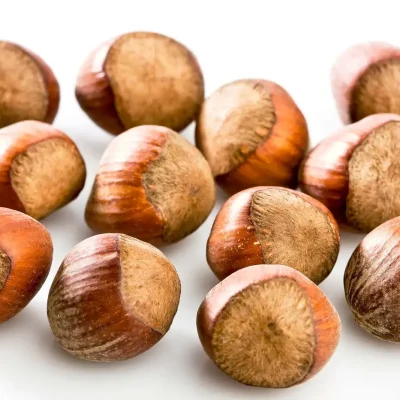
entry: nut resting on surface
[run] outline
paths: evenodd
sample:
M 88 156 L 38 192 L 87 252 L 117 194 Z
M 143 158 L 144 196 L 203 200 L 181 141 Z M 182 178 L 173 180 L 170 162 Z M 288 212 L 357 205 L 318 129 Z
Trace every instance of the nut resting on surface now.
M 339 230 L 336 222 L 329 210 L 321 203 L 307 195 L 290 189 L 275 187 L 255 187 L 240 192 L 231 197 L 221 208 L 213 225 L 207 244 L 207 260 L 212 270 L 219 279 L 223 279 L 232 273 L 242 268 L 258 264 L 283 264 L 296 269 L 304 274 L 316 284 L 321 283 L 330 273 L 336 262 L 340 245 Z
M 125 34 L 104 43 L 92 52 L 81 68 L 77 80 L 75 93 L 80 106 L 95 123 L 110 133 L 119 134 L 128 129 L 141 125 L 158 125 L 165 126 L 179 132 L 191 123 L 197 116 L 204 97 L 204 85 L 203 76 L 196 58 L 184 45 L 168 37 L 153 32 L 135 32 Z
M 205 100 L 202 106 L 196 127 L 196 145 L 202 152 L 209 163 L 216 181 L 229 195 L 247 188 L 257 186 L 281 186 L 295 188 L 297 184 L 297 175 L 298 167 L 308 147 L 308 131 L 306 122 L 301 112 L 289 94 L 280 86 L 272 82 L 264 80 L 248 79 L 231 82 L 221 87 Z
M 83 188 L 86 177 L 86 169 L 84 161 L 76 145 L 67 135 L 48 124 L 36 121 L 23 121 L 11 125 L 0 130 L 0 206 L 14 209 L 25 213 L 36 219 L 41 219 L 75 199 Z
M 149 244 L 125 235 L 117 234 L 103 234 L 86 239 L 71 250 L 64 260 L 51 286 L 48 301 L 48 318 L 53 333 L 63 348 L 74 356 L 85 360 L 103 362 L 124 360 L 136 356 L 152 347 L 168 332 L 177 310 L 180 297 L 180 281 L 174 267 L 160 251 Z
M 362 119 L 372 114 L 385 113 L 391 113 L 400 114 L 400 49 L 384 42 L 368 42 L 352 46 L 342 53 L 337 59 L 332 69 L 331 80 L 333 94 L 341 117 L 344 123 L 351 123 Z
M 200 306 L 197 317 L 198 334 L 205 351 L 220 369 L 232 378 L 247 385 L 277 388 L 289 387 L 308 380 L 322 369 L 332 356 L 338 344 L 340 335 L 340 318 L 332 304 L 318 287 L 301 273 L 289 267 L 281 265 L 256 265 L 238 271 L 228 277 L 213 288 Z
M 382 224 L 367 235 L 361 242 L 352 254 L 345 271 L 344 280 L 344 287 L 347 302 L 359 326 L 369 333 L 383 340 L 394 342 L 400 342 L 400 316 L 399 312 L 400 294 L 400 217 L 396 217 Z
M 347 223 L 354 228 L 364 232 L 369 232 L 384 222 L 400 214 L 400 198 L 398 194 L 400 187 L 400 116 L 393 114 L 377 114 L 365 118 L 358 122 L 347 126 L 325 139 L 310 151 L 303 161 L 299 176 L 299 185 L 303 191 L 325 204 L 333 213 L 337 219 Z
M 14 316 L 27 306 L 41 288 L 47 277 L 51 266 L 53 255 L 53 247 L 50 235 L 44 226 L 32 218 L 20 212 L 5 208 L 0 208 L 0 323 L 6 321 Z
M 185 139 L 170 129 L 158 126 L 141 126 L 130 130 L 114 138 L 104 154 L 87 204 L 85 216 L 89 226 L 98 233 L 117 232 L 128 234 L 148 242 L 160 245 L 177 241 L 192 233 L 205 221 L 212 209 L 215 202 L 215 186 L 209 165 L 199 151 Z
M 35 120 L 52 123 L 57 113 L 59 105 L 60 97 L 59 85 L 50 67 L 37 55 L 14 43 L 4 41 L 0 41 L 0 128 L 24 120 Z

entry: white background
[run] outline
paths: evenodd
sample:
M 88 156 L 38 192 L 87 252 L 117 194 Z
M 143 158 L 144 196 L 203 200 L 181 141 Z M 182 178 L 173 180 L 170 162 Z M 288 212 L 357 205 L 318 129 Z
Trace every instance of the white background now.
M 307 119 L 313 144 L 341 126 L 331 95 L 329 80 L 330 67 L 337 53 L 349 45 L 363 40 L 386 40 L 400 45 L 400 4 L 396 1 L 258 1 L 152 1 L 148 0 L 110 1 L 30 1 L 1 0 L 0 38 L 20 43 L 42 56 L 53 69 L 61 84 L 61 106 L 55 125 L 75 139 L 87 162 L 88 177 L 86 186 L 78 200 L 42 221 L 52 234 L 55 246 L 54 264 L 48 280 L 38 295 L 21 314 L 0 326 L 0 399 L 208 399 L 381 399 L 399 399 L 400 347 L 370 337 L 354 324 L 344 298 L 342 281 L 344 268 L 354 248 L 363 237 L 359 234 L 342 231 L 340 256 L 333 272 L 321 287 L 337 308 L 342 320 L 342 337 L 337 351 L 327 366 L 312 380 L 290 389 L 272 390 L 248 387 L 234 382 L 217 369 L 204 354 L 197 337 L 195 318 L 198 306 L 206 294 L 217 281 L 209 269 L 205 259 L 205 246 L 214 216 L 226 197 L 219 191 L 216 207 L 206 223 L 195 234 L 165 249 L 165 253 L 175 265 L 182 281 L 182 295 L 179 309 L 171 329 L 164 339 L 149 351 L 134 359 L 118 363 L 98 364 L 80 361 L 61 350 L 52 337 L 46 318 L 46 298 L 52 280 L 64 256 L 75 244 L 91 235 L 83 220 L 84 206 L 102 153 L 112 137 L 95 126 L 78 107 L 74 95 L 74 86 L 77 72 L 86 55 L 100 42 L 118 34 L 136 30 L 149 30 L 167 34 L 184 43 L 197 55 L 205 76 L 207 94 L 223 84 L 235 79 L 249 77 L 270 79 L 277 82 L 291 93 Z M 183 133 L 186 138 L 193 141 L 193 125 Z

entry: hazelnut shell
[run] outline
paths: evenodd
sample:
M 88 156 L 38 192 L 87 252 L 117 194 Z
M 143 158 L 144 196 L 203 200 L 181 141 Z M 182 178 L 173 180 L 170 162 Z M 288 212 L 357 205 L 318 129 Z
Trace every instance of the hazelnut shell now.
M 0 41 L 0 55 L 3 54 L 2 59 L 3 67 L 7 72 L 3 83 L 5 91 L 9 90 L 8 96 L 4 96 L 0 109 L 0 128 L 20 121 L 33 119 L 48 123 L 52 123 L 57 115 L 60 99 L 60 89 L 59 84 L 52 70 L 41 57 L 29 50 L 15 43 L 3 41 Z M 30 108 L 33 103 L 45 102 L 44 110 L 38 114 Z M 12 72 L 16 73 L 15 78 L 18 83 L 14 83 L 19 87 L 9 87 Z M 13 102 L 15 93 L 24 93 L 24 98 L 19 99 L 15 105 Z M 29 74 L 33 69 L 36 74 L 33 74 L 43 82 L 32 81 Z M 25 80 L 21 80 L 19 73 L 22 68 L 25 68 Z M 25 109 L 21 107 L 21 102 L 25 102 Z M 15 55 L 16 61 L 10 56 Z M 6 105 L 6 109 L 1 108 Z
M 180 296 L 180 281 L 174 267 L 159 250 L 148 244 L 125 235 L 117 234 L 104 234 L 88 238 L 74 247 L 66 256 L 54 279 L 49 293 L 47 309 L 49 322 L 53 333 L 60 344 L 67 352 L 79 358 L 90 361 L 105 362 L 125 360 L 136 356 L 151 348 L 168 332 L 177 310 Z
M 331 71 L 331 83 L 332 91 L 341 119 L 346 125 L 357 121 L 353 111 L 354 103 L 352 105 L 354 90 L 359 81 L 369 68 L 375 64 L 389 60 L 396 59 L 400 59 L 400 49 L 385 42 L 367 42 L 351 46 L 337 57 Z M 379 112 L 391 113 L 395 113 L 396 110 L 392 109 L 388 105 L 388 108 Z
M 83 188 L 86 177 L 86 168 L 85 163 L 76 145 L 68 136 L 51 125 L 37 121 L 22 121 L 0 129 L 0 206 L 17 210 L 26 213 L 36 219 L 43 218 L 76 198 Z
M 283 262 L 303 273 L 317 284 L 321 283 L 330 273 L 337 259 L 340 243 L 339 230 L 336 222 L 330 211 L 320 202 L 305 194 L 290 189 L 278 187 L 255 187 L 239 192 L 226 201 L 217 215 L 207 242 L 207 260 L 211 269 L 219 279 L 223 279 L 239 269 L 258 264 L 278 264 Z
M 124 233 L 157 245 L 161 245 L 178 241 L 193 232 L 205 221 L 212 209 L 215 202 L 215 186 L 209 166 L 199 151 L 184 138 L 168 128 L 156 126 L 141 126 L 127 131 L 114 139 L 102 157 L 89 200 L 86 207 L 85 217 L 88 225 L 98 233 L 114 232 Z
M 48 275 L 52 263 L 53 253 L 53 247 L 50 235 L 44 226 L 32 218 L 20 212 L 5 208 L 0 208 L 0 323 L 12 318 L 30 303 L 42 286 Z
M 75 91 L 76 98 L 83 111 L 99 126 L 110 133 L 117 135 L 128 129 L 142 125 L 161 125 L 179 132 L 189 125 L 197 116 L 204 97 L 204 82 L 202 73 L 196 57 L 182 44 L 166 36 L 151 32 L 132 32 L 115 37 L 104 42 L 90 54 L 83 64 L 78 74 Z
M 376 217 L 369 221 L 375 213 L 375 207 L 379 205 L 378 213 L 383 215 L 383 209 L 388 200 L 394 193 L 383 196 L 378 192 L 385 187 L 379 185 L 383 180 L 386 169 L 383 159 L 392 155 L 386 148 L 392 144 L 382 141 L 378 146 L 374 145 L 374 156 L 365 156 L 364 165 L 357 166 L 359 172 L 354 184 L 360 183 L 368 178 L 365 167 L 369 161 L 369 168 L 382 175 L 375 184 L 363 189 L 368 197 L 375 205 L 370 206 L 363 218 L 359 215 L 357 220 L 349 221 L 349 205 L 351 205 L 351 183 L 352 172 L 350 165 L 354 158 L 356 150 L 362 150 L 361 146 L 367 143 L 365 139 L 373 137 L 373 133 L 378 132 L 391 124 L 396 124 L 400 121 L 400 117 L 395 114 L 374 114 L 360 121 L 344 127 L 320 142 L 307 154 L 302 163 L 299 173 L 299 185 L 302 191 L 326 205 L 340 222 L 347 223 L 353 227 L 362 231 L 368 232 L 384 221 Z M 396 184 L 387 176 L 386 189 Z M 395 159 L 385 161 L 395 165 Z M 392 149 L 394 159 L 396 151 Z M 398 212 L 393 210 L 388 214 Z M 364 222 L 359 221 L 364 218 Z
M 296 270 L 282 265 L 256 265 L 237 271 L 215 286 L 208 294 L 199 309 L 197 317 L 198 334 L 204 350 L 219 368 L 238 381 L 249 385 L 269 387 L 286 387 L 301 383 L 311 378 L 323 368 L 332 356 L 338 344 L 340 335 L 340 318 L 332 304 L 315 284 Z M 307 355 L 308 365 L 296 364 L 293 359 L 295 355 L 302 359 L 305 348 L 312 353 Z M 285 337 L 289 342 L 281 342 L 279 354 L 270 360 L 268 358 Z M 304 318 L 299 326 L 298 336 L 293 336 L 294 322 Z M 264 351 L 251 355 L 252 347 L 264 346 Z M 294 372 L 298 380 L 293 380 L 282 365 Z M 284 360 L 288 348 L 289 364 L 273 364 Z M 293 319 L 293 323 L 286 325 L 285 319 Z M 300 343 L 295 342 L 304 335 L 306 339 Z M 289 308 L 284 303 L 290 301 L 294 299 Z M 229 348 L 233 344 L 237 345 L 237 350 Z M 303 310 L 299 304 L 306 305 Z M 255 329 L 259 324 L 261 331 Z M 247 315 L 240 319 L 243 312 Z M 276 315 L 276 309 L 282 313 Z M 254 288 L 259 293 L 252 293 Z M 265 301 L 260 303 L 260 296 Z M 242 321 L 235 327 L 235 322 Z M 309 336 L 305 330 L 312 332 Z M 287 294 L 282 295 L 281 289 Z
M 217 90 L 204 101 L 196 126 L 196 144 L 210 164 L 212 171 L 217 183 L 230 195 L 254 186 L 283 186 L 293 188 L 297 187 L 297 173 L 299 165 L 308 147 L 309 138 L 307 124 L 303 115 L 288 92 L 274 82 L 257 79 L 246 79 L 228 83 Z
M 380 339 L 392 342 L 400 342 L 400 319 L 398 311 L 398 306 L 400 302 L 399 284 L 400 270 L 400 217 L 396 217 L 384 223 L 365 236 L 353 253 L 347 265 L 344 276 L 344 285 L 346 300 L 358 325 L 370 334 Z

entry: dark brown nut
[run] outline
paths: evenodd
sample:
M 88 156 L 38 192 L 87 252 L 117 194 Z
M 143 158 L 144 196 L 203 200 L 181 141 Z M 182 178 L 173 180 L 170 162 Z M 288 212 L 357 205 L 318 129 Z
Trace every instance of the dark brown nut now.
M 180 281 L 174 267 L 160 251 L 151 245 L 128 236 L 119 234 L 103 234 L 86 239 L 73 248 L 65 258 L 51 286 L 48 301 L 48 318 L 53 333 L 63 348 L 76 357 L 87 360 L 103 362 L 124 360 L 138 355 L 152 347 L 168 332 L 177 310 L 180 297 Z
M 400 160 L 398 156 L 400 149 L 400 116 L 393 114 L 376 114 L 341 129 L 336 133 L 323 140 L 308 153 L 303 162 L 299 175 L 299 184 L 301 189 L 327 206 L 333 213 L 337 220 L 348 224 L 352 227 L 364 232 L 369 232 L 384 222 L 400 214 L 400 200 L 398 193 L 400 186 Z
M 319 372 L 327 363 L 335 351 L 340 338 L 340 318 L 332 304 L 318 287 L 301 273 L 289 267 L 280 265 L 257 265 L 240 270 L 231 275 L 212 289 L 199 308 L 197 319 L 198 334 L 205 351 L 221 370 L 234 379 L 247 385 L 278 388 L 288 387 L 306 381 Z
M 51 69 L 39 56 L 28 50 L 14 43 L 4 41 L 0 41 L 0 128 L 4 127 L 17 122 L 27 120 L 35 120 L 50 123 L 54 120 L 58 111 L 60 96 L 60 91 L 58 82 Z
M 41 288 L 47 277 L 52 263 L 53 253 L 53 247 L 50 235 L 44 226 L 32 218 L 21 212 L 5 208 L 0 208 L 0 323 L 10 319 L 27 306 Z
M 36 121 L 22 121 L 0 129 L 0 206 L 14 209 L 25 213 L 36 219 L 41 219 L 75 199 L 83 189 L 86 177 L 86 170 L 85 163 L 76 145 L 67 135 L 48 124 Z
M 400 114 L 400 92 L 399 88 L 400 80 L 400 48 L 381 42 L 367 42 L 350 47 L 337 58 L 332 70 L 332 89 L 341 118 L 346 124 L 358 121 L 372 114 L 385 113 Z
M 207 259 L 210 267 L 219 279 L 223 279 L 232 273 L 242 268 L 258 264 L 285 264 L 300 271 L 317 284 L 321 283 L 329 275 L 337 260 L 340 244 L 339 231 L 336 221 L 330 212 L 323 204 L 307 195 L 286 188 L 274 187 L 257 187 L 242 191 L 231 197 L 221 208 L 213 225 L 207 244 Z
M 303 115 L 289 94 L 280 86 L 270 81 L 251 79 L 233 81 L 221 87 L 204 101 L 196 127 L 196 145 L 202 152 L 209 163 L 217 183 L 229 194 L 233 194 L 250 187 L 259 186 L 281 186 L 293 188 L 297 187 L 297 174 L 299 165 L 308 147 L 309 139 L 307 125 Z
M 358 325 L 369 333 L 380 339 L 395 342 L 400 342 L 400 316 L 399 312 L 400 296 L 400 216 L 386 222 L 375 229 L 364 238 L 352 254 L 345 271 L 344 280 L 344 286 L 347 302 Z
M 81 69 L 76 84 L 76 97 L 81 107 L 96 124 L 112 134 L 119 134 L 128 129 L 141 125 L 158 125 L 165 126 L 179 132 L 191 123 L 197 116 L 204 97 L 204 83 L 202 73 L 196 58 L 184 45 L 168 37 L 153 32 L 134 32 L 121 35 L 100 45 L 87 59 Z
M 170 129 L 158 126 L 142 126 L 129 130 L 115 138 L 104 153 L 100 165 L 86 209 L 86 220 L 89 226 L 98 233 L 114 232 L 124 233 L 154 244 L 160 245 L 178 241 L 194 231 L 205 221 L 212 209 L 215 202 L 215 186 L 209 166 L 199 151 L 185 139 Z

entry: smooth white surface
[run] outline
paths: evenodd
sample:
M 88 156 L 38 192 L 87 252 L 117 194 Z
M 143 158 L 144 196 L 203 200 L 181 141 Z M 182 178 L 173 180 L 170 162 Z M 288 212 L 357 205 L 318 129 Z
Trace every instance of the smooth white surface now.
M 54 264 L 48 280 L 38 295 L 22 313 L 0 327 L 0 399 L 208 399 L 325 399 L 399 399 L 400 347 L 371 338 L 355 325 L 344 299 L 342 279 L 346 262 L 363 235 L 342 231 L 342 248 L 336 267 L 330 276 L 321 286 L 338 310 L 342 319 L 342 338 L 336 353 L 321 373 L 303 385 L 283 390 L 268 390 L 243 386 L 229 379 L 208 360 L 199 344 L 195 324 L 197 308 L 208 290 L 217 282 L 205 261 L 205 244 L 215 215 L 225 198 L 220 191 L 216 208 L 205 224 L 194 234 L 182 241 L 165 249 L 165 253 L 175 265 L 182 281 L 182 295 L 179 309 L 171 330 L 161 342 L 148 352 L 132 360 L 114 364 L 94 364 L 74 359 L 59 348 L 52 336 L 46 319 L 46 298 L 53 277 L 64 256 L 75 244 L 91 235 L 83 220 L 84 207 L 102 153 L 113 137 L 95 126 L 79 108 L 74 96 L 74 86 L 77 72 L 86 55 L 99 43 L 117 34 L 135 30 L 152 30 L 169 35 L 188 45 L 197 56 L 204 72 L 207 94 L 228 81 L 248 77 L 259 77 L 276 81 L 290 92 L 307 118 L 313 144 L 341 126 L 332 99 L 329 83 L 330 67 L 337 53 L 352 43 L 367 40 L 386 40 L 400 45 L 399 3 L 384 1 L 249 1 L 135 1 L 30 1 L 2 0 L 1 8 L 0 38 L 18 42 L 42 56 L 54 70 L 61 84 L 61 106 L 55 125 L 75 139 L 87 162 L 88 177 L 85 189 L 76 201 L 42 221 L 52 234 L 55 246 Z M 193 125 L 183 133 L 189 140 L 193 141 Z

